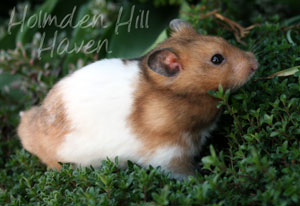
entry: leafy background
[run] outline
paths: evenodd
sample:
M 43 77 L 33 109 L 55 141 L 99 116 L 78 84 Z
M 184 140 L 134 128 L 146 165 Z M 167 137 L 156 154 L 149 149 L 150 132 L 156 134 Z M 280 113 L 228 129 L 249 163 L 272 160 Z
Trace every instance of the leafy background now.
M 48 0 L 44 1 L 38 0 L 27 1 L 19 0 L 12 0 L 0 6 L 0 156 L 0 205 L 7 205 L 232 205 L 300 205 L 300 83 L 300 2 L 296 0 L 223 0 L 204 0 L 200 1 L 168 0 L 107 1 L 103 0 Z M 210 93 L 220 100 L 220 106 L 224 106 L 224 113 L 215 132 L 202 153 L 198 156 L 199 170 L 197 176 L 181 181 L 171 179 L 169 175 L 162 174 L 159 168 L 141 168 L 130 162 L 127 170 L 118 170 L 117 159 L 104 161 L 100 169 L 91 168 L 75 169 L 66 164 L 60 172 L 49 170 L 35 157 L 23 150 L 16 135 L 16 128 L 19 121 L 18 112 L 41 102 L 47 92 L 60 78 L 93 61 L 108 57 L 139 57 L 168 35 L 168 22 L 176 16 L 191 22 L 200 33 L 221 36 L 240 48 L 253 51 L 260 62 L 260 67 L 253 80 L 237 92 L 229 97 L 229 91 L 222 90 Z M 94 28 L 69 28 L 59 29 L 52 25 L 44 28 L 33 28 L 14 26 L 10 35 L 7 31 L 12 9 L 15 8 L 16 21 L 20 21 L 24 14 L 24 8 L 28 7 L 27 18 L 42 11 L 56 16 L 60 19 L 72 11 L 75 5 L 77 9 L 75 15 L 77 21 L 85 15 L 103 14 L 107 28 L 98 25 Z M 111 53 L 106 53 L 104 49 L 97 53 L 86 54 L 83 52 L 58 55 L 55 51 L 53 57 L 49 51 L 42 52 L 42 59 L 37 58 L 42 35 L 46 34 L 45 45 L 51 45 L 55 31 L 58 31 L 58 42 L 64 38 L 70 40 L 70 48 L 83 41 L 108 39 Z M 113 32 L 120 6 L 124 7 L 122 20 L 127 20 L 133 4 L 138 9 L 150 9 L 149 29 L 132 29 L 129 34 L 124 27 L 120 27 L 120 36 Z M 209 15 L 213 10 L 244 27 L 255 25 L 239 42 L 236 37 L 237 33 L 226 21 L 221 20 L 214 15 Z

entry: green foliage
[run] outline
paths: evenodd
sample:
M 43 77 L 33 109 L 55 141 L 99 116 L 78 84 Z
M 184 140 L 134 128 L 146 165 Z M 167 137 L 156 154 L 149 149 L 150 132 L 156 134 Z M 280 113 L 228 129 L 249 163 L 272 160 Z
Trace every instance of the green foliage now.
M 72 165 L 65 164 L 60 172 L 46 169 L 37 158 L 22 150 L 15 132 L 18 123 L 18 112 L 39 103 L 53 84 L 65 75 L 92 61 L 109 56 L 106 52 L 86 54 L 83 52 L 51 56 L 51 51 L 44 52 L 41 60 L 37 53 L 43 31 L 47 32 L 46 44 L 51 43 L 54 29 L 48 28 L 34 30 L 27 29 L 21 34 L 18 27 L 13 28 L 11 36 L 7 32 L 8 19 L 0 29 L 5 32 L 0 35 L 0 121 L 0 205 L 231 205 L 300 205 L 300 72 L 296 70 L 300 64 L 300 45 L 299 16 L 293 15 L 298 2 L 289 1 L 283 6 L 282 1 L 260 0 L 243 2 L 251 7 L 241 6 L 234 1 L 216 1 L 184 2 L 180 6 L 179 16 L 188 20 L 202 33 L 223 36 L 233 44 L 243 49 L 253 51 L 259 59 L 260 67 L 251 81 L 238 91 L 226 91 L 220 86 L 218 91 L 210 91 L 211 95 L 220 100 L 218 107 L 224 111 L 219 123 L 199 161 L 200 170 L 196 176 L 182 181 L 172 180 L 168 174 L 162 174 L 159 168 L 142 169 L 129 161 L 127 169 L 118 169 L 117 159 L 113 162 L 109 160 L 103 162 L 100 168 L 73 169 Z M 78 28 L 60 31 L 59 40 L 67 37 L 72 45 L 85 41 L 107 38 L 112 41 L 111 48 L 120 48 L 118 56 L 124 56 L 130 44 L 142 45 L 138 48 L 130 47 L 131 55 L 143 54 L 153 43 L 166 37 L 165 29 L 168 21 L 175 15 L 178 7 L 160 7 L 149 5 L 154 13 L 172 10 L 172 14 L 157 15 L 147 43 L 141 44 L 142 38 L 132 38 L 146 32 L 132 30 L 131 42 L 121 45 L 127 38 L 113 36 L 113 28 L 118 12 L 109 1 L 81 1 L 75 16 L 78 20 L 86 14 L 92 15 L 100 11 L 106 15 L 107 29 L 98 25 L 94 28 Z M 207 13 L 217 8 L 223 14 L 235 21 L 247 26 L 251 23 L 259 23 L 244 40 L 248 46 L 240 45 L 234 38 L 233 34 L 222 23 L 211 16 L 200 20 L 198 15 Z M 62 5 L 61 0 L 52 7 L 46 1 L 42 5 L 28 9 L 29 15 L 32 15 L 47 4 L 53 15 L 62 16 L 74 6 L 70 0 L 65 10 L 59 9 Z M 275 73 L 292 68 L 292 72 L 284 77 L 265 78 Z M 25 4 L 20 4 L 17 19 L 21 18 Z M 170 5 L 174 1 L 154 1 L 158 4 Z M 245 17 L 241 13 L 246 7 L 249 13 Z M 277 15 L 270 14 L 272 10 L 278 11 Z M 143 8 L 142 2 L 135 5 Z M 15 43 L 18 38 L 22 43 Z M 290 16 L 286 11 L 291 11 Z

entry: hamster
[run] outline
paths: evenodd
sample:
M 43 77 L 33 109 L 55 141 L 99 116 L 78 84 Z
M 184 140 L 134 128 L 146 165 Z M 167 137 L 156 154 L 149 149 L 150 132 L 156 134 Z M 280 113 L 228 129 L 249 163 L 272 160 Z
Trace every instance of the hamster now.
M 80 69 L 59 81 L 50 91 L 40 106 L 36 106 L 27 111 L 21 113 L 21 121 L 18 127 L 18 135 L 25 149 L 36 156 L 49 167 L 60 169 L 60 163 L 72 163 L 79 167 L 90 166 L 100 166 L 101 160 L 118 158 L 120 167 L 126 167 L 128 159 L 144 167 L 149 165 L 161 167 L 163 171 L 170 172 L 176 178 L 182 178 L 195 173 L 193 158 L 198 154 L 210 132 L 216 127 L 216 120 L 220 112 L 217 107 L 218 100 L 206 93 L 210 90 L 217 90 L 220 83 L 226 89 L 237 89 L 247 82 L 258 68 L 258 62 L 252 53 L 243 51 L 233 46 L 220 37 L 201 35 L 187 22 L 177 19 L 170 21 L 171 36 L 143 57 L 131 60 L 117 59 L 106 59 L 95 62 Z

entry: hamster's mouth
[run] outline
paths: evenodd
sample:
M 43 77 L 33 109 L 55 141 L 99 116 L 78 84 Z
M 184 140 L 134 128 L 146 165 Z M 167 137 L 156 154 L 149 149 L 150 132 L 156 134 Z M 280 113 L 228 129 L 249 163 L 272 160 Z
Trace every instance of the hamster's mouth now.
M 237 82 L 230 88 L 232 94 L 233 93 L 234 93 L 240 88 L 249 82 L 254 75 L 255 73 L 255 71 L 251 71 L 251 72 L 248 76 L 248 77 L 245 81 L 241 81 Z

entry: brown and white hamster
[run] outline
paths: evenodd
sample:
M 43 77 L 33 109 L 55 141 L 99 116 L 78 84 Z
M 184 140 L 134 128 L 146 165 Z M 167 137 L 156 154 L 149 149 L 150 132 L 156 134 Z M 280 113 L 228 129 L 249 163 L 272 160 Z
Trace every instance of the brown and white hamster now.
M 25 149 L 36 155 L 51 168 L 61 168 L 58 162 L 67 163 L 73 163 L 78 166 L 98 166 L 103 159 L 109 158 L 113 159 L 118 156 L 120 166 L 125 166 L 128 159 L 142 166 L 160 166 L 165 171 L 169 171 L 178 179 L 194 173 L 193 158 L 200 150 L 206 138 L 215 127 L 215 122 L 219 112 L 217 108 L 218 100 L 207 94 L 208 90 L 217 90 L 219 83 L 225 88 L 236 89 L 248 81 L 258 67 L 257 60 L 252 53 L 243 51 L 231 45 L 219 37 L 201 35 L 196 32 L 189 23 L 175 18 L 170 24 L 172 32 L 171 37 L 159 45 L 143 57 L 138 60 L 106 59 L 90 64 L 59 81 L 50 91 L 41 106 L 37 106 L 21 113 L 21 122 L 18 128 L 18 134 Z

